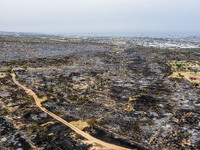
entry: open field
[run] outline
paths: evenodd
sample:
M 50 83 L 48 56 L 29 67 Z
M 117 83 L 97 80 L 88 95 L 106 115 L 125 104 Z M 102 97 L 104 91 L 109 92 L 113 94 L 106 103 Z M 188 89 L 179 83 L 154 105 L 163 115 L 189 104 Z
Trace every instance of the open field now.
M 172 61 L 167 63 L 173 72 L 169 77 L 170 79 L 170 77 L 177 78 L 183 78 L 193 83 L 195 83 L 199 84 L 200 82 L 200 61 L 194 61 L 188 60 L 190 61 Z

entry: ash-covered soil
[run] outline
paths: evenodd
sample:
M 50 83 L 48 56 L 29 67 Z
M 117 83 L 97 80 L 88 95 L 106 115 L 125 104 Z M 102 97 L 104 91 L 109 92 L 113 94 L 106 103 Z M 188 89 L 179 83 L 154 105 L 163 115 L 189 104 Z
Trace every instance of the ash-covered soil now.
M 23 59 L 29 60 L 35 58 L 50 58 L 62 55 L 72 55 L 80 52 L 95 51 L 111 51 L 112 45 L 107 45 L 103 44 L 95 43 L 90 44 L 86 42 L 69 42 L 49 41 L 45 42 L 37 41 L 26 41 L 31 39 L 27 38 L 24 38 L 24 41 L 18 41 L 17 38 L 11 39 L 13 40 L 7 39 L 5 40 L 4 38 L 0 36 L 0 52 L 1 56 L 0 57 L 0 61 L 7 61 Z
M 133 149 L 200 149 L 200 109 L 199 86 L 183 79 L 169 78 L 171 71 L 166 62 L 170 60 L 192 60 L 199 61 L 199 58 L 195 51 L 170 50 L 145 48 L 141 47 L 126 49 L 120 52 L 111 49 L 107 50 L 108 46 L 102 46 L 100 51 L 96 46 L 81 43 L 78 52 L 72 43 L 70 54 L 67 51 L 66 45 L 62 43 L 55 44 L 55 48 L 61 49 L 62 53 L 57 53 L 52 49 L 46 48 L 53 43 L 37 44 L 39 43 L 24 43 L 20 46 L 29 47 L 30 51 L 36 47 L 40 47 L 41 52 L 37 55 L 27 54 L 26 61 L 24 55 L 20 56 L 17 49 L 8 47 L 19 43 L 8 42 L 7 48 L 12 53 L 8 54 L 10 59 L 21 59 L 21 60 L 6 62 L 1 62 L 1 69 L 12 66 L 17 76 L 17 80 L 22 84 L 36 92 L 39 97 L 47 99 L 41 104 L 48 110 L 58 115 L 69 122 L 80 120 L 89 124 L 83 130 L 91 135 L 107 142 Z M 24 91 L 12 83 L 11 77 L 8 76 L 4 78 L 0 78 L 1 108 L 3 126 L 10 126 L 15 130 L 9 131 L 5 134 L 1 131 L 0 148 L 8 147 L 15 149 L 20 142 L 27 144 L 28 150 L 34 147 L 46 149 L 88 149 L 92 146 L 84 143 L 84 139 L 65 126 L 48 116 L 36 107 L 32 97 L 28 97 Z M 11 135 L 18 133 L 20 138 L 11 138 L 16 144 L 11 143 L 9 145 L 7 141 Z M 0 60 L 5 60 L 2 54 Z M 1 50 L 5 51 L 5 46 Z M 23 54 L 23 49 L 20 48 Z

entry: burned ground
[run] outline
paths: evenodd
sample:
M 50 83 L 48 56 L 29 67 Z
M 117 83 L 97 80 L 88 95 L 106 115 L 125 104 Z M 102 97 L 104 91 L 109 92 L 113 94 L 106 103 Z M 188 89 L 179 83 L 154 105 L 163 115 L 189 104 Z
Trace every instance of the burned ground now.
M 135 48 L 127 49 L 119 53 L 111 49 L 107 50 L 108 44 L 105 48 L 101 45 L 101 50 L 96 49 L 96 45 L 83 46 L 84 44 L 76 46 L 81 49 L 85 47 L 85 51 L 77 51 L 73 44 L 69 54 L 65 44 L 45 43 L 28 44 L 24 43 L 25 47 L 34 48 L 39 46 L 44 54 L 41 58 L 34 57 L 26 60 L 21 60 L 6 62 L 1 62 L 2 68 L 10 66 L 22 69 L 14 70 L 17 76 L 17 80 L 22 84 L 30 88 L 37 94 L 39 98 L 47 98 L 42 103 L 43 107 L 65 119 L 68 122 L 81 120 L 91 125 L 83 130 L 100 139 L 109 142 L 129 148 L 146 149 L 199 149 L 199 118 L 200 105 L 199 102 L 199 87 L 183 79 L 178 79 L 168 78 L 171 71 L 170 67 L 165 63 L 169 60 L 180 59 L 185 60 L 193 58 L 198 59 L 194 53 L 185 51 L 144 48 Z M 4 107 L 11 110 L 3 117 L 13 124 L 16 129 L 31 139 L 29 139 L 36 147 L 48 149 L 89 149 L 90 145 L 84 144 L 83 139 L 68 128 L 48 116 L 36 107 L 32 98 L 27 96 L 25 92 L 13 84 L 10 76 L 0 79 L 1 85 L 1 96 L 2 110 L 6 114 Z M 55 52 L 56 56 L 49 58 L 50 55 L 46 56 L 46 49 L 50 54 L 53 50 L 46 47 L 52 46 L 67 52 L 61 54 Z M 4 142 L 0 141 L 0 146 L 4 148 Z M 16 44 L 12 42 L 11 47 Z M 9 50 L 14 52 L 14 49 Z

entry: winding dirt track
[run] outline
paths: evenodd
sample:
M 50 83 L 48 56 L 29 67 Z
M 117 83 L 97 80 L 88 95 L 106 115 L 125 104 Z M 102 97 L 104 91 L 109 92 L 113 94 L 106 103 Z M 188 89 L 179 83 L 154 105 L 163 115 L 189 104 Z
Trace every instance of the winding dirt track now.
M 128 150 L 128 148 L 126 148 L 115 145 L 108 143 L 105 142 L 95 138 L 79 129 L 66 121 L 53 113 L 49 111 L 43 107 L 42 107 L 38 97 L 31 89 L 29 89 L 26 87 L 22 85 L 18 82 L 18 80 L 17 82 L 15 77 L 16 77 L 15 73 L 13 73 L 11 74 L 13 82 L 17 85 L 25 90 L 27 94 L 32 95 L 34 99 L 36 104 L 41 110 L 49 115 L 55 119 L 66 125 L 76 132 L 77 133 L 84 137 L 84 138 L 88 139 L 88 143 L 95 145 L 100 145 L 101 149 L 110 150 Z

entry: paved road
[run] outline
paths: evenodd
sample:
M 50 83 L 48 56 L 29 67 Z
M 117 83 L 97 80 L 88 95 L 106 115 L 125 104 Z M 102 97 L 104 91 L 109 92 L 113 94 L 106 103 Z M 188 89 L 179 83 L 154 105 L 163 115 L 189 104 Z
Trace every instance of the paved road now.
M 77 133 L 81 135 L 85 138 L 88 139 L 88 143 L 95 145 L 100 145 L 101 149 L 110 150 L 128 150 L 128 148 L 126 148 L 119 146 L 108 143 L 107 143 L 96 138 L 95 138 L 79 129 L 73 125 L 69 123 L 63 119 L 51 112 L 46 109 L 47 108 L 42 107 L 38 97 L 31 89 L 29 89 L 26 87 L 22 85 L 17 81 L 16 82 L 15 73 L 13 73 L 11 74 L 13 82 L 17 85 L 25 90 L 27 94 L 32 95 L 34 99 L 37 106 L 43 111 L 55 119 L 61 122 L 69 127 Z

